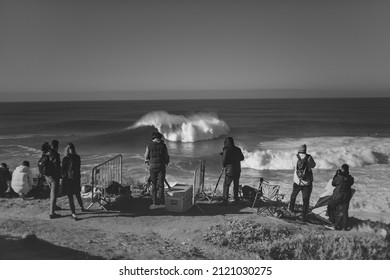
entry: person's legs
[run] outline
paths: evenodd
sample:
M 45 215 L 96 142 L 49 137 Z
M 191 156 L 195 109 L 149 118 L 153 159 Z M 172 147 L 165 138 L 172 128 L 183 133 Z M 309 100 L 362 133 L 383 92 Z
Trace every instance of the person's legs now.
M 158 177 L 157 179 L 158 171 L 154 170 L 155 169 L 150 169 L 151 186 L 151 193 L 152 203 L 155 204 L 156 204 L 157 189 Z
M 240 174 L 236 175 L 235 175 L 233 179 L 233 189 L 234 199 L 237 203 L 239 200 L 239 195 L 238 197 L 239 189 L 239 184 Z
M 290 199 L 290 201 L 289 209 L 292 213 L 294 210 L 295 204 L 297 195 L 298 195 L 302 188 L 302 187 L 298 185 L 295 182 L 293 185 L 293 189 Z
M 223 202 L 226 203 L 228 202 L 229 194 L 229 188 L 233 180 L 233 177 L 229 175 L 226 174 L 225 177 L 223 187 Z
M 165 196 L 164 192 L 165 174 L 165 170 L 162 170 L 158 172 L 157 179 L 157 193 L 158 203 L 163 204 L 165 204 L 165 200 L 164 196 Z
M 46 176 L 46 180 L 49 185 L 50 189 L 50 208 L 49 213 L 51 216 L 55 214 L 55 209 L 57 197 L 57 188 L 58 184 L 56 180 L 52 177 L 50 176 Z
M 72 214 L 75 214 L 75 208 L 73 194 L 69 194 L 69 192 L 67 195 L 69 202 L 70 209 Z
M 304 186 L 302 189 L 302 193 L 303 207 L 302 219 L 305 223 L 307 220 L 307 214 L 308 214 L 310 198 L 312 190 L 312 185 L 308 186 Z
M 81 197 L 81 193 L 80 192 L 76 192 L 76 195 L 75 193 L 77 201 L 82 211 L 83 210 L 84 210 L 83 202 Z

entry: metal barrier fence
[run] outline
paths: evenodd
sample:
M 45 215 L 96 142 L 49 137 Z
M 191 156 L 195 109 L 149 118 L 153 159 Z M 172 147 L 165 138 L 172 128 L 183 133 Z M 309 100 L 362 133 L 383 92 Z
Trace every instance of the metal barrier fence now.
M 118 155 L 96 166 L 92 170 L 92 203 L 86 208 L 88 209 L 97 202 L 105 211 L 104 203 L 110 203 L 110 199 L 107 192 L 107 188 L 111 182 L 116 182 L 122 185 L 122 155 Z
M 204 182 L 205 174 L 205 169 L 206 161 L 201 161 L 199 165 L 197 167 L 194 172 L 194 180 L 193 187 L 194 185 L 193 194 L 193 204 L 195 204 L 196 200 L 198 200 L 205 197 L 205 196 L 208 197 L 205 192 L 204 187 L 205 180 Z

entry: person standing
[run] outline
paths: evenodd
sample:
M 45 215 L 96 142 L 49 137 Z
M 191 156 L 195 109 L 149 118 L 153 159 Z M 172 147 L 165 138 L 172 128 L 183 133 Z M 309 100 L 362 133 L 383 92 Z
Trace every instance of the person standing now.
M 52 153 L 53 155 L 52 160 L 54 164 L 55 173 L 55 177 L 58 178 L 58 185 L 57 196 L 61 196 L 63 192 L 62 190 L 61 177 L 61 160 L 60 155 L 58 151 L 59 147 L 59 141 L 54 139 L 55 140 L 52 140 L 50 145 L 51 147 Z M 56 206 L 56 210 L 62 210 L 61 207 Z
M 164 186 L 166 171 L 166 167 L 169 163 L 170 159 L 166 145 L 162 139 L 163 135 L 158 132 L 153 132 L 151 137 L 151 141 L 146 148 L 145 157 L 145 163 L 149 164 L 150 170 L 150 176 L 152 185 L 151 192 L 152 204 L 152 208 L 156 205 L 165 204 L 164 197 Z
M 313 174 L 312 170 L 316 165 L 315 161 L 311 155 L 306 153 L 307 147 L 304 143 L 299 148 L 298 152 L 293 158 L 294 177 L 293 190 L 290 199 L 289 211 L 294 212 L 295 203 L 297 195 L 302 192 L 303 207 L 302 220 L 303 222 L 307 222 L 307 216 L 309 208 L 309 203 L 312 190 L 313 186 Z
M 82 200 L 81 195 L 81 161 L 80 157 L 76 152 L 75 147 L 73 143 L 69 143 L 65 149 L 65 153 L 64 157 L 62 161 L 62 166 L 61 171 L 63 182 L 63 190 L 66 194 L 68 198 L 73 220 L 74 218 L 77 222 L 78 218 L 76 215 L 74 201 L 73 196 L 75 195 L 79 205 L 81 207 L 81 211 L 85 211 Z
M 42 155 L 38 163 L 38 167 L 40 174 L 44 176 L 47 182 L 50 187 L 50 203 L 49 218 L 52 219 L 61 217 L 61 215 L 55 213 L 59 182 L 60 171 L 56 170 L 56 165 L 58 169 L 59 156 L 58 153 L 55 153 L 50 146 L 48 142 L 44 142 L 41 147 Z
M 222 155 L 222 164 L 225 171 L 225 175 L 223 187 L 223 200 L 221 205 L 227 205 L 229 196 L 229 187 L 233 181 L 233 190 L 235 204 L 239 202 L 238 191 L 239 193 L 239 182 L 241 170 L 241 163 L 244 159 L 244 155 L 239 147 L 235 146 L 234 141 L 232 137 L 227 137 L 224 141 L 224 145 Z
M 349 170 L 349 165 L 343 164 L 339 170 L 337 170 L 335 175 L 332 181 L 332 186 L 336 187 L 333 191 L 332 197 L 328 203 L 328 213 L 330 222 L 333 224 L 335 229 L 340 230 L 348 230 L 348 215 L 349 203 L 352 197 L 352 191 L 351 187 L 354 183 L 354 178 L 350 175 Z
M 34 184 L 33 177 L 32 173 L 30 169 L 30 165 L 29 161 L 23 161 L 21 165 L 19 166 L 13 171 L 11 185 L 12 189 L 23 199 L 26 199 L 26 195 L 32 190 Z
M 0 168 L 0 197 L 4 196 L 4 194 L 10 191 L 11 191 L 8 186 L 8 180 L 9 182 L 12 178 L 12 176 L 9 170 L 9 168 L 7 164 L 5 163 L 1 163 Z

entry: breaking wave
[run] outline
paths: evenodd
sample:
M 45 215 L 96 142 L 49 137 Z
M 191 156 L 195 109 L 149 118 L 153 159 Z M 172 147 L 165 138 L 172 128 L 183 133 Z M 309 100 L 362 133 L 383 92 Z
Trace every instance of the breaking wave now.
M 230 130 L 225 121 L 221 120 L 215 115 L 211 113 L 199 113 L 188 116 L 170 114 L 164 111 L 154 111 L 145 115 L 134 124 L 129 129 L 139 128 L 145 126 L 152 126 L 158 129 L 159 132 L 163 134 L 165 139 L 175 142 L 194 142 L 204 140 L 216 139 L 223 135 L 227 134 Z
M 302 143 L 306 143 L 308 147 L 307 152 L 312 155 L 316 162 L 318 169 L 332 169 L 339 168 L 341 164 L 346 163 L 353 167 L 363 167 L 368 165 L 381 164 L 388 164 L 390 155 L 390 138 L 358 137 L 315 137 L 317 138 L 298 139 L 282 139 L 261 143 L 260 148 L 253 151 L 249 151 L 244 148 L 243 151 L 245 159 L 242 165 L 243 167 L 261 170 L 265 169 L 272 170 L 283 170 L 292 169 L 292 158 L 296 153 L 298 148 Z

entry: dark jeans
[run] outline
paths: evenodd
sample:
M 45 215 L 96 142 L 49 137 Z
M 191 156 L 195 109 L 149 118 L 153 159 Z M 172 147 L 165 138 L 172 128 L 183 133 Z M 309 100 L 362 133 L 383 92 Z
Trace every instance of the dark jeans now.
M 72 214 L 75 214 L 75 208 L 73 194 L 68 193 L 67 195 L 69 202 L 69 204 L 71 211 Z M 81 196 L 81 195 L 78 191 L 75 195 L 79 205 L 81 208 L 81 209 L 85 208 L 83 206 L 83 202 Z
M 51 176 L 45 176 L 46 180 L 49 185 L 50 189 L 50 209 L 49 214 L 52 215 L 55 213 L 55 210 L 58 193 L 59 187 L 59 179 L 55 178 Z
M 348 221 L 349 217 L 348 213 L 349 205 L 350 198 L 346 197 L 344 198 L 340 197 L 338 198 L 334 198 L 332 197 L 328 204 L 328 209 L 327 207 L 330 222 L 334 224 L 336 229 L 338 229 L 347 230 L 348 226 Z
M 152 185 L 151 190 L 151 194 L 152 202 L 153 204 L 157 204 L 164 203 L 164 188 L 165 176 L 166 172 L 165 170 L 157 169 L 152 169 L 151 167 L 150 172 L 150 176 Z
M 303 209 L 303 214 L 302 219 L 305 220 L 307 219 L 307 216 L 309 208 L 309 203 L 312 190 L 312 185 L 303 186 L 297 185 L 295 182 L 293 185 L 293 190 L 290 199 L 290 205 L 289 207 L 290 211 L 294 211 L 295 204 L 297 195 L 298 195 L 300 191 L 302 191 Z
M 233 182 L 233 189 L 234 199 L 237 200 L 238 200 L 239 183 L 240 175 L 241 174 L 236 174 L 232 175 L 226 174 L 225 177 L 223 187 L 223 201 L 226 202 L 228 201 L 229 195 L 229 188 L 232 182 Z

